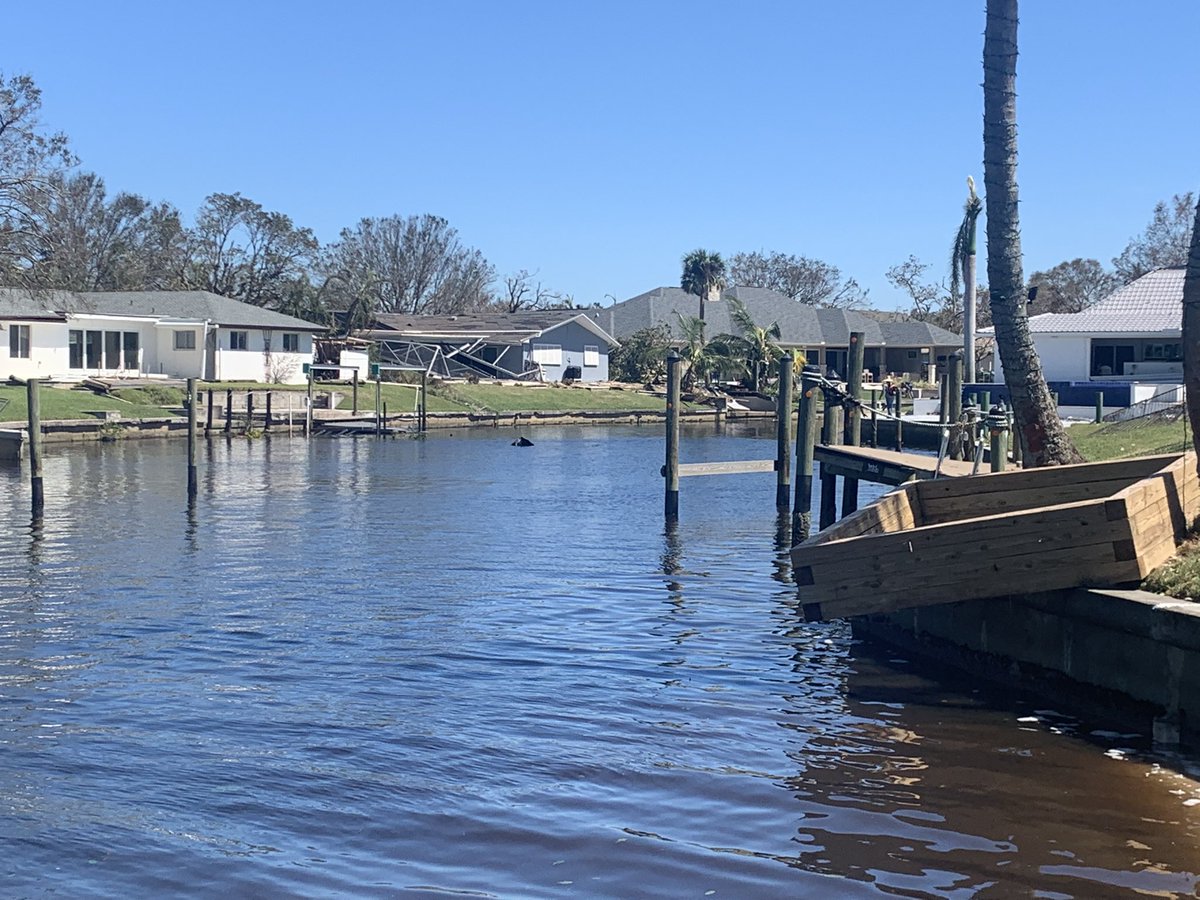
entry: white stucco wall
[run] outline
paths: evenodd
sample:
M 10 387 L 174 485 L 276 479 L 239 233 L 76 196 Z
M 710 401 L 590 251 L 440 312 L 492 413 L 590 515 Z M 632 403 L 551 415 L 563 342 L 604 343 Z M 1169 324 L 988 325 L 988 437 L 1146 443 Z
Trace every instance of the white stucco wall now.
M 216 334 L 217 347 L 214 371 L 207 374 L 212 380 L 231 381 L 249 381 L 270 383 L 276 379 L 278 383 L 293 384 L 304 383 L 303 364 L 312 360 L 312 337 L 310 333 L 285 332 L 298 335 L 299 351 L 286 353 L 282 351 L 284 331 L 265 331 L 261 329 L 240 329 L 218 328 Z M 231 349 L 232 333 L 241 331 L 246 335 L 246 349 Z M 269 360 L 264 353 L 269 336 L 271 351 Z
M 1045 381 L 1087 381 L 1090 377 L 1090 337 L 1085 335 L 1034 334 L 1034 342 L 1041 364 Z M 1005 381 L 998 346 L 994 351 L 994 371 L 998 382 Z
M 65 323 L 46 321 L 6 321 L 0 333 L 0 379 L 13 375 L 22 378 L 45 378 L 67 372 L 67 327 Z M 10 356 L 10 326 L 29 326 L 30 356 L 26 358 Z
M 163 374 L 175 377 L 204 377 L 205 325 L 169 324 L 164 323 L 157 325 L 153 342 L 154 352 L 152 359 L 143 363 L 144 371 L 153 374 Z M 195 350 L 175 350 L 174 345 L 174 335 L 176 331 L 190 331 L 195 333 Z

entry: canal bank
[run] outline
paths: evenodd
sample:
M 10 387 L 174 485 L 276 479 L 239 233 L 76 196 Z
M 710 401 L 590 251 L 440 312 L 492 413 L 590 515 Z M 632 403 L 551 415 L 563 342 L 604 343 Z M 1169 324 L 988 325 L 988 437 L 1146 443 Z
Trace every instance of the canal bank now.
M 1156 741 L 1200 747 L 1200 604 L 1134 589 L 1073 589 L 986 600 L 967 601 L 854 618 L 851 626 L 858 637 L 895 646 L 926 659 L 948 665 L 1003 686 L 1032 691 L 1052 703 L 1060 702 L 1079 710 L 1118 719 L 1140 729 L 1152 729 Z

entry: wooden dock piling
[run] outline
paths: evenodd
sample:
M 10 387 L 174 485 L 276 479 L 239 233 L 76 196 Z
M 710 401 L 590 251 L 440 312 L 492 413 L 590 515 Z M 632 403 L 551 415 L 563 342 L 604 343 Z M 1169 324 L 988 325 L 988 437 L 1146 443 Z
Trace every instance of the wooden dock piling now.
M 842 443 L 854 446 L 861 445 L 861 406 L 865 345 L 863 332 L 852 332 L 850 336 L 849 349 L 849 369 L 847 389 L 852 401 L 846 414 L 847 428 Z M 842 516 L 846 516 L 857 510 L 859 484 L 858 479 L 848 477 L 843 480 Z
M 27 382 L 27 406 L 29 441 L 29 455 L 31 478 L 31 497 L 32 515 L 34 519 L 40 519 L 44 511 L 44 488 L 42 466 L 40 411 L 40 381 L 31 377 Z
M 211 433 L 213 426 L 214 400 L 214 392 L 210 387 L 207 392 L 207 407 L 205 425 L 205 433 L 206 437 Z
M 427 429 L 427 407 L 428 385 L 428 371 L 422 371 L 421 376 L 419 404 L 418 419 L 418 431 L 422 434 L 426 433 Z
M 816 380 L 819 376 L 819 369 L 814 366 L 805 366 L 801 376 L 799 407 L 796 442 L 796 471 L 792 520 L 793 539 L 801 541 L 807 538 L 811 530 L 812 489 L 814 466 L 814 447 L 817 433 L 816 408 L 820 390 Z
M 679 433 L 680 375 L 681 360 L 676 350 L 672 349 L 667 356 L 666 440 L 666 457 L 662 475 L 665 479 L 664 514 L 668 521 L 678 520 L 679 508 L 679 460 L 678 455 Z
M 794 360 L 794 351 L 788 351 L 783 354 L 779 363 L 779 385 L 777 401 L 777 473 L 776 508 L 780 510 L 787 510 L 790 503 L 791 431 L 791 419 L 793 402 Z
M 836 475 L 827 471 L 825 466 L 822 466 L 820 478 L 821 492 L 819 515 L 819 528 L 823 530 L 837 520 L 836 485 Z M 841 430 L 839 426 L 842 412 L 840 399 L 834 396 L 831 391 L 824 391 L 824 409 L 823 438 L 822 442 L 824 446 L 836 446 L 840 444 L 840 436 Z
M 959 422 L 962 414 L 962 395 L 963 351 L 957 350 L 948 357 L 946 411 L 947 421 L 953 429 Z M 962 443 L 957 434 L 952 434 L 951 447 L 951 458 L 957 460 L 962 459 Z
M 188 458 L 187 469 L 187 493 L 189 502 L 194 501 L 198 493 L 198 485 L 196 456 L 197 434 L 197 394 L 195 378 L 187 378 L 187 392 L 188 396 L 187 407 L 188 416 L 187 449 Z

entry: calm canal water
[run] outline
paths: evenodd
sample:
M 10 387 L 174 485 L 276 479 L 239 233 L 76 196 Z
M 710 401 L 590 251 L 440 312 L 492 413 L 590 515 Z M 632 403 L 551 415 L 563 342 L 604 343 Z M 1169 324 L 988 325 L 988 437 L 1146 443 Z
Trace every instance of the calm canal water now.
M 201 457 L 201 497 L 190 515 L 183 500 L 183 442 L 133 441 L 52 450 L 46 462 L 47 516 L 39 530 L 29 527 L 27 475 L 0 471 L 0 896 L 160 896 L 834 897 L 1195 896 L 1200 889 L 1200 790 L 1195 759 L 1154 757 L 1145 738 L 1082 724 L 1038 703 L 933 682 L 909 662 L 852 642 L 844 624 L 808 625 L 798 616 L 767 474 L 684 480 L 680 527 L 665 532 L 661 518 L 661 436 L 657 429 L 590 428 L 533 431 L 534 448 L 513 449 L 509 430 L 386 441 L 339 439 L 216 442 Z M 771 436 L 704 431 L 685 436 L 686 461 L 773 456 Z

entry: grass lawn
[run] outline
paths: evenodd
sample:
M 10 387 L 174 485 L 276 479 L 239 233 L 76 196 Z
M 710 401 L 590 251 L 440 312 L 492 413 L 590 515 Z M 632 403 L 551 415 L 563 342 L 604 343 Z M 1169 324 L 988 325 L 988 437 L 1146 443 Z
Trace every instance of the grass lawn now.
M 443 384 L 434 382 L 429 386 L 428 407 L 430 412 L 480 412 L 489 413 L 609 410 L 613 411 L 662 410 L 666 405 L 662 399 L 634 391 L 541 385 L 522 386 L 466 383 Z M 91 412 L 117 410 L 124 418 L 159 417 L 176 414 L 183 403 L 184 391 L 177 388 L 158 387 L 117 389 L 114 396 L 101 396 L 90 391 L 44 386 L 40 392 L 43 421 L 88 418 Z M 381 398 L 390 414 L 416 412 L 417 385 L 384 382 L 381 387 Z M 0 385 L 0 397 L 11 401 L 0 413 L 0 422 L 23 422 L 27 420 L 25 386 Z M 244 382 L 220 382 L 198 386 L 202 394 L 210 388 L 220 395 L 225 391 L 267 390 L 303 395 L 307 390 L 307 385 L 269 385 Z M 319 383 L 314 387 L 317 392 L 333 390 L 342 394 L 338 409 L 353 409 L 352 389 L 349 384 Z M 371 381 L 359 385 L 358 410 L 367 413 L 374 411 L 375 385 Z
M 1185 432 L 1185 419 L 1172 422 L 1147 423 L 1138 421 L 1096 424 L 1077 424 L 1069 427 L 1068 433 L 1080 453 L 1089 461 L 1093 461 L 1179 452 L 1192 447 L 1190 426 Z
M 121 392 L 121 398 L 101 396 L 88 391 L 45 386 L 39 390 L 40 414 L 43 421 L 92 418 L 91 413 L 99 411 L 117 411 L 125 418 L 156 418 L 174 414 L 165 407 L 178 407 L 182 402 L 184 392 L 175 390 L 170 397 L 165 393 L 172 389 L 157 388 L 149 391 L 131 389 Z M 0 422 L 26 423 L 28 418 L 26 386 L 0 385 L 0 398 L 10 401 L 0 413 Z

